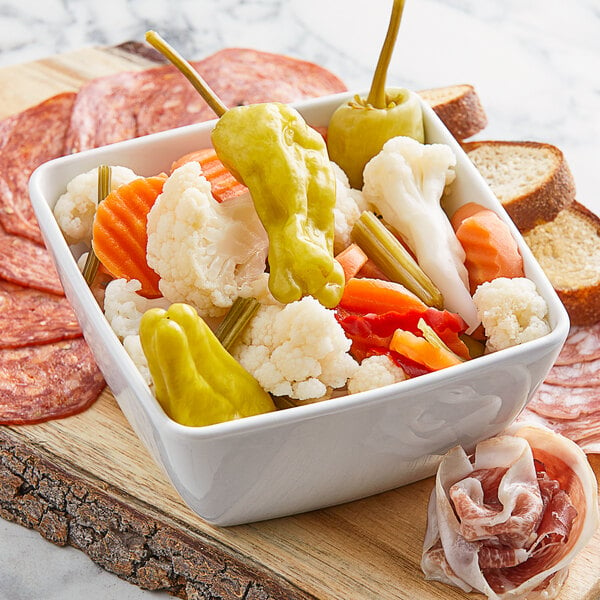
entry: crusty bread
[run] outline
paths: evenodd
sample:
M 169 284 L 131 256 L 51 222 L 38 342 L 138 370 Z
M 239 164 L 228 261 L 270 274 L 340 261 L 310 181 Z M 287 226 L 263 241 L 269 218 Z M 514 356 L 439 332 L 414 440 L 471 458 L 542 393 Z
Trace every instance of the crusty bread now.
M 491 141 L 475 141 L 463 143 L 463 148 L 489 185 L 521 232 L 526 232 L 543 223 L 552 221 L 562 209 L 570 205 L 575 200 L 575 184 L 570 170 L 562 152 L 553 145 L 535 142 Z
M 589 325 L 600 320 L 600 218 L 575 200 L 570 206 L 561 210 L 552 222 L 539 225 L 524 235 L 524 239 L 545 272 L 569 313 L 573 325 Z
M 467 139 L 484 129 L 487 124 L 487 117 L 479 98 L 473 86 L 466 84 L 460 84 L 451 86 L 422 90 L 417 93 L 430 105 L 455 138 L 460 141 Z

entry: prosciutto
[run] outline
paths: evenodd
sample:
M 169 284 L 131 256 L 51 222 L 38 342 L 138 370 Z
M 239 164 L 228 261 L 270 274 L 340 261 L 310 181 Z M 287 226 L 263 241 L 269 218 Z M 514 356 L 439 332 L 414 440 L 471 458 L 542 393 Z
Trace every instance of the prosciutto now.
M 489 600 L 549 600 L 556 598 L 567 576 L 569 565 L 578 552 L 584 548 L 597 529 L 599 521 L 596 479 L 583 451 L 572 441 L 543 427 L 516 424 L 502 435 L 480 442 L 471 457 L 460 446 L 450 450 L 440 464 L 428 508 L 428 520 L 421 565 L 426 578 L 458 587 L 466 592 L 476 591 L 486 595 Z

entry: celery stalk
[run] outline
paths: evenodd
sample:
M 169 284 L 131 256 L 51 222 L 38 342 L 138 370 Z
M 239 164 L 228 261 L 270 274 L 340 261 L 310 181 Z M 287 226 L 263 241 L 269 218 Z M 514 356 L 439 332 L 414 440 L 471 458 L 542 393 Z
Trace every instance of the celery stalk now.
M 249 322 L 259 309 L 260 303 L 254 298 L 237 298 L 229 311 L 215 332 L 216 336 L 226 350 L 230 350 Z
M 398 240 L 372 212 L 364 211 L 354 225 L 351 235 L 353 239 L 367 255 L 391 280 L 402 284 L 420 298 L 425 304 L 441 309 L 443 308 L 443 297 L 441 293 L 409 253 Z
M 98 169 L 98 205 L 110 193 L 111 187 L 111 167 L 106 165 L 100 165 Z M 99 261 L 92 247 L 89 252 L 82 272 L 84 278 L 87 284 L 91 286 L 97 273 L 99 265 Z

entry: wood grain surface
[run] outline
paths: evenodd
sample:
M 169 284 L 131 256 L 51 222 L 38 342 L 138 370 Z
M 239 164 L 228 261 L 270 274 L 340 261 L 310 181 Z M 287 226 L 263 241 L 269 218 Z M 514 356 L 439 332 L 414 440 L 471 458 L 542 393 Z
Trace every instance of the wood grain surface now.
M 305 514 L 231 528 L 216 528 L 202 521 L 186 506 L 133 432 L 108 389 L 90 409 L 77 416 L 33 426 L 0 427 L 0 516 L 34 529 L 54 543 L 79 548 L 105 569 L 144 588 L 165 590 L 180 598 L 241 598 L 248 600 L 319 598 L 345 600 L 387 599 L 454 600 L 482 597 L 424 580 L 419 564 L 426 523 L 427 502 L 434 482 L 431 478 L 371 498 Z M 23 65 L 0 69 L 0 117 L 10 115 L 59 92 L 76 89 L 87 79 L 119 71 L 145 68 L 153 62 L 141 54 L 137 46 L 116 48 L 91 48 Z M 600 531 L 573 564 L 559 600 L 598 600 L 600 596 Z M 600 457 L 589 457 L 596 472 L 600 475 Z

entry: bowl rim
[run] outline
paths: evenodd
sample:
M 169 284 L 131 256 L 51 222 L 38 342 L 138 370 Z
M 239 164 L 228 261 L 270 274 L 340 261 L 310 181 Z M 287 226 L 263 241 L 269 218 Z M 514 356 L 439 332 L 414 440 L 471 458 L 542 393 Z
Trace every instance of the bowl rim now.
M 519 356 L 553 346 L 560 347 L 569 330 L 569 321 L 567 313 L 547 278 L 499 201 L 491 192 L 494 209 L 511 228 L 529 270 L 533 272 L 535 283 L 555 318 L 549 333 L 540 338 L 476 358 L 454 366 L 386 386 L 354 394 L 337 396 L 328 399 L 216 424 L 199 427 L 182 425 L 168 417 L 109 324 L 77 266 L 76 261 L 56 222 L 51 205 L 57 198 L 47 198 L 46 181 L 57 169 L 61 169 L 66 165 L 84 163 L 92 157 L 102 157 L 148 145 L 150 146 L 193 133 L 212 130 L 217 119 L 207 121 L 130 139 L 56 158 L 37 167 L 30 177 L 29 187 L 33 206 L 47 247 L 56 264 L 60 277 L 71 283 L 91 324 L 92 331 L 83 333 L 100 335 L 105 343 L 115 352 L 113 362 L 128 382 L 136 399 L 157 428 L 164 434 L 199 440 L 206 440 L 246 434 L 257 429 L 264 430 L 328 415 L 363 409 L 390 400 L 390 395 L 397 401 L 410 397 L 416 386 L 418 390 L 438 387 L 441 382 L 451 381 L 468 375 L 473 369 L 488 368 L 508 360 L 516 361 Z M 427 116 L 447 133 L 449 145 L 457 156 L 467 160 L 463 165 L 489 189 L 483 178 L 433 110 L 421 99 L 421 104 Z M 336 101 L 341 102 L 363 91 L 348 91 L 293 103 L 290 105 L 302 112 Z

